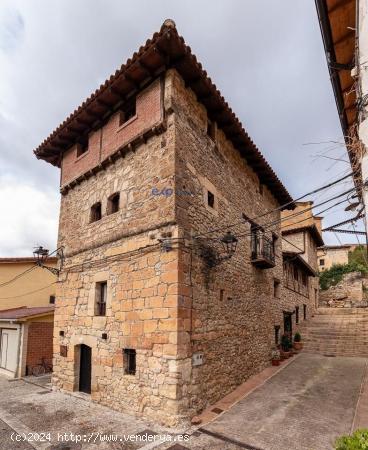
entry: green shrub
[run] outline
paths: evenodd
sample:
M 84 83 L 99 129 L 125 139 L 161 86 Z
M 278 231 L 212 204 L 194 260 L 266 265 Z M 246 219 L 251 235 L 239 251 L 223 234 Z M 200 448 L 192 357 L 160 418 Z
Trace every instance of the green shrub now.
M 342 279 L 343 275 L 347 273 L 356 272 L 368 273 L 368 268 L 366 264 L 361 264 L 357 262 L 352 262 L 348 264 L 341 264 L 333 265 L 330 269 L 326 270 L 319 274 L 319 281 L 321 290 L 327 290 L 330 286 L 334 286 L 338 284 Z
M 335 446 L 335 450 L 368 450 L 368 429 L 363 429 L 355 431 L 351 436 L 343 436 L 337 439 Z
M 294 342 L 301 342 L 301 336 L 299 332 L 296 332 L 294 336 Z
M 284 352 L 285 352 L 289 351 L 291 347 L 291 343 L 289 338 L 288 335 L 284 334 L 283 334 L 281 338 L 281 347 Z
M 348 256 L 348 260 L 349 264 L 354 264 L 367 265 L 367 254 L 365 246 L 361 245 L 358 245 L 353 251 L 349 251 Z

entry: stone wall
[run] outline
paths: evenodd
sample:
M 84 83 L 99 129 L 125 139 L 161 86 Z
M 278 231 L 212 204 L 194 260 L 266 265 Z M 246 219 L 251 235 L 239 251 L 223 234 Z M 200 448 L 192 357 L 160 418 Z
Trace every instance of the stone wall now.
M 172 81 L 174 88 L 173 108 L 175 119 L 177 159 L 176 171 L 179 188 L 188 191 L 193 195 L 178 196 L 176 201 L 179 232 L 188 237 L 186 241 L 187 248 L 180 253 L 184 284 L 192 294 L 192 309 L 190 327 L 187 331 L 191 343 L 186 359 L 183 353 L 183 361 L 189 361 L 190 355 L 203 354 L 204 364 L 193 367 L 193 378 L 184 391 L 189 398 L 191 414 L 196 413 L 225 395 L 253 374 L 258 372 L 269 364 L 271 347 L 274 343 L 274 325 L 283 325 L 283 310 L 293 310 L 296 299 L 292 296 L 274 297 L 274 281 L 282 282 L 281 238 L 279 224 L 268 230 L 267 234 L 271 239 L 272 231 L 276 236 L 276 266 L 272 269 L 259 269 L 251 263 L 251 249 L 250 224 L 242 221 L 242 213 L 252 218 L 276 207 L 277 203 L 267 188 L 261 185 L 257 176 L 227 139 L 221 130 L 216 131 L 215 141 L 207 134 L 207 116 L 205 108 L 197 102 L 191 91 L 185 88 L 180 78 L 174 74 Z M 235 255 L 230 259 L 212 267 L 213 253 L 221 256 L 223 251 L 216 241 L 224 235 L 228 224 L 237 224 L 229 229 L 239 240 Z M 208 207 L 206 199 L 207 191 L 211 191 L 215 197 L 214 208 Z M 263 223 L 279 219 L 279 212 L 275 212 L 259 221 Z M 190 240 L 189 235 L 200 235 L 204 237 Z M 180 292 L 182 298 L 190 300 L 187 294 Z M 207 234 L 209 230 L 219 228 L 218 232 Z
M 274 233 L 277 258 L 275 267 L 267 270 L 256 268 L 250 261 L 251 254 L 250 225 L 242 220 L 242 213 L 254 217 L 278 206 L 270 191 L 261 185 L 257 176 L 227 139 L 221 130 L 215 130 L 215 136 L 207 136 L 207 112 L 173 69 L 166 73 L 163 96 L 164 114 L 162 118 L 165 125 L 160 135 L 154 135 L 96 174 L 73 187 L 62 196 L 58 245 L 64 245 L 66 258 L 56 299 L 54 346 L 54 387 L 78 391 L 80 344 L 92 347 L 92 398 L 115 409 L 134 412 L 171 426 L 199 412 L 269 364 L 271 348 L 274 342 L 274 325 L 282 324 L 282 311 L 292 309 L 296 301 L 288 296 L 274 297 L 274 282 L 282 280 L 281 242 L 279 224 L 267 231 L 269 237 Z M 216 264 L 224 254 L 219 242 L 229 224 L 235 224 L 230 230 L 240 239 L 234 257 Z M 107 281 L 106 317 L 95 317 L 96 283 Z M 136 375 L 125 374 L 123 349 L 135 349 L 137 353 Z M 113 214 L 107 214 L 107 198 L 116 191 L 120 193 L 120 210 Z M 90 224 L 90 208 L 99 200 L 102 204 L 102 219 Z M 266 222 L 279 219 L 279 211 L 262 218 Z M 168 238 L 173 248 L 166 251 L 161 241 Z M 208 204 L 208 190 L 214 195 L 213 207 Z M 207 234 L 212 228 L 222 228 L 219 232 Z
M 322 307 L 330 306 L 331 307 L 367 307 L 368 305 L 367 299 L 363 287 L 368 282 L 360 272 L 351 272 L 343 275 L 342 279 L 336 286 L 330 286 L 329 289 L 320 291 L 320 298 L 319 302 Z

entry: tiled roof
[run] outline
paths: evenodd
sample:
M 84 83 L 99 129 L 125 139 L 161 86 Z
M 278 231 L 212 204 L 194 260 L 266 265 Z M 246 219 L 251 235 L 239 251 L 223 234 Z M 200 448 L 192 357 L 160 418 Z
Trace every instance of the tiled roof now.
M 292 200 L 289 194 L 279 179 L 257 147 L 253 142 L 232 110 L 188 46 L 178 33 L 174 21 L 166 20 L 162 26 L 160 32 L 156 33 L 124 64 L 112 75 L 61 124 L 38 147 L 34 152 L 39 159 L 43 159 L 59 167 L 62 153 L 73 145 L 81 135 L 100 127 L 108 117 L 116 111 L 127 98 L 136 93 L 151 81 L 170 68 L 175 68 L 185 80 L 187 86 L 194 91 L 198 99 L 206 108 L 210 119 L 216 122 L 236 148 L 242 155 L 260 178 L 260 182 L 266 185 L 281 204 L 287 203 Z
M 0 257 L 0 264 L 3 263 L 35 263 L 35 259 L 32 257 Z M 47 263 L 55 263 L 59 260 L 58 259 L 57 257 L 48 257 L 47 259 Z
M 3 310 L 0 310 L 0 319 L 6 319 L 13 320 L 25 318 L 53 312 L 54 310 L 54 306 L 40 307 L 29 307 L 23 306 L 21 307 Z

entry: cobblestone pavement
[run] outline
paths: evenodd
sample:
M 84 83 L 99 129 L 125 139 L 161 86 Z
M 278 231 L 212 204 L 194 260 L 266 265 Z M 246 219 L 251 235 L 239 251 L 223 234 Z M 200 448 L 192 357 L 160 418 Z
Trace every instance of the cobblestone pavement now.
M 143 450 L 186 450 L 237 450 L 241 448 L 259 450 L 331 450 L 336 437 L 350 432 L 367 360 L 362 358 L 335 357 L 331 358 L 308 354 L 302 354 L 291 363 L 212 422 L 196 430 L 192 428 L 187 430 L 169 430 L 130 415 L 115 412 L 89 401 L 82 394 L 80 398 L 57 392 L 50 391 L 47 377 L 32 380 L 41 385 L 30 384 L 21 380 L 9 382 L 6 378 L 0 377 L 0 449 L 31 450 L 76 450 L 80 449 Z M 112 435 L 122 437 L 145 432 L 163 436 L 170 434 L 171 443 L 124 442 L 119 440 L 114 442 L 101 441 L 99 436 Z M 27 444 L 12 442 L 9 437 L 14 430 L 18 432 L 51 432 L 52 442 Z M 56 439 L 66 433 L 72 433 L 88 437 L 93 435 L 91 442 L 69 443 Z M 178 439 L 176 432 L 189 434 L 188 440 L 174 444 L 173 439 Z
M 4 422 L 0 420 L 0 448 L 3 449 L 26 450 L 33 450 L 33 447 L 26 443 L 22 442 L 15 442 L 11 440 L 11 435 L 14 431 L 13 429 Z

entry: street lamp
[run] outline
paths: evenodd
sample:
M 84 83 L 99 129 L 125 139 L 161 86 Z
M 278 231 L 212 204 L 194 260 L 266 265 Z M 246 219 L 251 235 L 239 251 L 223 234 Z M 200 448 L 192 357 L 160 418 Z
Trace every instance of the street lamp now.
M 60 269 L 53 267 L 48 266 L 44 264 L 49 256 L 49 250 L 40 246 L 34 249 L 33 253 L 36 264 L 37 265 L 42 268 L 46 269 L 52 273 L 58 277 L 60 273 Z M 61 263 L 63 263 L 63 248 L 61 247 L 57 249 L 57 254 L 61 260 Z
M 238 240 L 230 231 L 228 231 L 221 240 L 221 242 L 227 255 L 226 258 L 231 258 L 234 254 L 236 250 L 237 246 Z
M 44 248 L 41 246 L 34 248 L 33 254 L 36 261 L 37 265 L 41 266 L 46 259 L 47 259 L 49 254 L 49 250 Z

